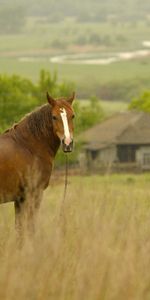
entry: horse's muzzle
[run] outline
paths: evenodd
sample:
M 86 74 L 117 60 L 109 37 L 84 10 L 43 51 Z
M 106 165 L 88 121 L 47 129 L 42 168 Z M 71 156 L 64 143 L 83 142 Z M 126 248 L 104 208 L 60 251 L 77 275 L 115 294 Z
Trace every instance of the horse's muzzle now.
M 68 152 L 72 152 L 73 150 L 73 139 L 68 146 L 67 144 L 66 144 L 63 138 L 62 143 L 62 148 L 65 153 Z

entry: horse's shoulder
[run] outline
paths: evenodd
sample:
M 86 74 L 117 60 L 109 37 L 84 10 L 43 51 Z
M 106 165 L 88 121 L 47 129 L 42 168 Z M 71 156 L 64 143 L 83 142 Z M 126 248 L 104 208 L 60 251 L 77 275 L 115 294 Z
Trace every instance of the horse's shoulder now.
M 26 156 L 25 152 L 22 146 L 16 143 L 16 142 L 10 134 L 4 133 L 6 134 L 1 135 L 0 138 L 0 160 L 8 159 L 9 161 L 12 160 L 19 160 L 23 158 L 23 156 Z

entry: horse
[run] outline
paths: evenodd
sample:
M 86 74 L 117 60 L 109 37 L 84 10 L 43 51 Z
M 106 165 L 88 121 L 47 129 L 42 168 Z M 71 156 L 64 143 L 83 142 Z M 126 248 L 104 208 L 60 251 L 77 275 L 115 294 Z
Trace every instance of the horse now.
M 29 230 L 34 231 L 34 220 L 36 213 L 39 209 L 42 198 L 43 191 L 48 187 L 55 157 L 59 147 L 61 145 L 64 152 L 72 152 L 73 148 L 73 139 L 74 123 L 73 125 L 74 113 L 72 105 L 75 96 L 75 92 L 70 98 L 61 98 L 55 99 L 47 93 L 47 99 L 48 103 L 44 104 L 25 116 L 17 123 L 0 135 L 0 204 L 8 202 L 14 202 L 15 218 L 15 226 L 18 232 L 22 232 L 24 223 L 24 219 L 26 215 L 26 225 Z

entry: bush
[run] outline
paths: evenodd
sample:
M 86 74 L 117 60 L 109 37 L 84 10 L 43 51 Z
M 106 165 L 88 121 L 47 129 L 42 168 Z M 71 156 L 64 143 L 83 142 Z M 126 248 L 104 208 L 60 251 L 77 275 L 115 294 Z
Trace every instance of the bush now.
M 32 83 L 31 81 L 25 78 L 21 78 L 20 76 L 16 75 L 9 76 L 5 75 L 0 75 L 0 125 L 1 131 L 7 128 L 12 125 L 12 123 L 16 122 L 23 116 L 30 111 L 35 107 L 42 104 L 46 102 L 46 91 L 49 91 L 53 97 L 66 96 L 70 95 L 74 89 L 74 85 L 71 83 L 65 81 L 60 83 L 59 84 L 57 74 L 55 71 L 52 75 L 49 71 L 41 70 L 38 82 L 37 84 Z
M 18 76 L 14 75 L 10 77 L 5 75 L 1 75 L 0 78 L 0 120 L 1 124 L 0 125 L 2 129 L 4 129 L 12 123 L 17 121 L 20 118 L 37 104 L 36 95 L 36 89 L 32 82 L 27 79 L 22 78 Z
M 137 98 L 134 98 L 131 102 L 129 106 L 130 111 L 132 108 L 132 110 L 135 109 L 140 111 L 149 112 L 150 112 L 150 91 L 145 91 L 144 93 Z

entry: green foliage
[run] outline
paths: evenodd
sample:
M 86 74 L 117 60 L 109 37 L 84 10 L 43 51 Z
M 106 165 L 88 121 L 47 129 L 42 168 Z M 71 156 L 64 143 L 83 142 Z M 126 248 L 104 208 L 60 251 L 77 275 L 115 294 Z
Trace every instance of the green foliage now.
M 148 91 L 146 91 L 141 95 L 137 98 L 134 98 L 131 102 L 129 106 L 129 109 L 133 109 L 131 110 L 135 109 L 140 111 L 149 112 L 150 112 L 150 90 Z
M 74 105 L 75 113 L 76 111 L 75 128 L 76 132 L 79 133 L 93 126 L 97 123 L 101 121 L 104 117 L 104 113 L 99 100 L 94 96 L 92 97 L 91 97 L 89 105 L 83 106 L 76 102 Z
M 138 50 L 141 42 L 149 39 L 149 28 L 145 20 L 137 23 L 136 27 L 128 21 L 124 24 L 117 22 L 115 24 L 115 30 L 111 20 L 103 23 L 77 23 L 76 20 L 68 18 L 59 24 L 57 23 L 48 23 L 46 18 L 31 17 L 27 20 L 27 24 L 22 33 L 9 36 L 5 35 L 1 35 L 0 52 L 0 60 L 1 72 L 11 74 L 13 69 L 14 73 L 29 77 L 34 81 L 37 80 L 37 75 L 41 69 L 45 69 L 58 70 L 60 78 L 64 78 L 69 81 L 73 81 L 78 88 L 78 96 L 81 98 L 88 98 L 94 94 L 100 99 L 111 100 L 128 101 L 144 90 L 149 89 L 150 65 L 150 61 L 149 57 L 136 58 L 128 61 L 126 60 L 106 65 L 80 63 L 80 60 L 99 59 L 115 57 L 118 52 L 123 52 L 127 51 Z M 64 54 L 64 50 L 61 49 L 61 42 L 63 42 L 62 49 L 66 46 L 65 52 L 66 60 L 64 63 L 51 63 L 49 57 L 59 56 Z M 30 56 L 35 53 L 34 49 L 36 49 L 36 56 Z M 40 98 L 45 99 L 44 93 Z M 23 60 L 24 57 L 28 59 Z M 70 55 L 71 53 L 76 55 Z
M 36 89 L 35 87 L 30 80 L 21 78 L 21 77 L 14 75 L 10 77 L 5 75 L 1 75 L 0 78 L 0 118 L 1 122 L 0 126 L 4 129 L 5 127 L 10 126 L 10 124 L 15 122 L 36 105 L 37 101 L 35 96 L 36 94 Z
M 64 97 L 68 97 L 68 96 L 72 95 L 72 93 L 75 89 L 75 84 L 72 82 L 71 81 L 69 82 L 65 80 L 63 82 L 59 84 L 58 96 L 62 96 L 63 95 Z
M 40 72 L 40 77 L 38 83 L 39 97 L 44 99 L 44 94 L 45 96 L 46 91 L 50 91 L 50 92 L 53 96 L 57 96 L 56 95 L 58 89 L 58 86 L 57 79 L 58 81 L 57 74 L 55 71 L 53 74 L 49 72 L 44 70 L 43 68 Z
M 75 88 L 73 83 L 71 82 L 66 81 L 60 82 L 58 80 L 57 72 L 55 71 L 52 73 L 43 69 L 40 72 L 40 77 L 38 83 L 37 89 L 38 93 L 37 97 L 40 99 L 41 99 L 41 104 L 44 100 L 45 102 L 45 95 L 46 91 L 49 91 L 53 97 L 60 97 L 62 96 L 67 97 L 71 95 Z
M 23 115 L 32 110 L 35 106 L 40 105 L 46 101 L 46 91 L 49 91 L 53 97 L 59 97 L 63 96 L 66 97 L 70 96 L 75 89 L 74 84 L 70 82 L 65 81 L 61 82 L 58 81 L 57 72 L 51 73 L 45 70 L 41 70 L 39 79 L 37 84 L 35 84 L 29 80 L 16 75 L 9 76 L 3 75 L 0 76 L 0 109 L 1 127 L 3 128 L 9 126 L 14 122 L 18 121 Z M 98 99 L 95 97 L 91 97 L 89 105 L 82 106 L 79 102 L 75 101 L 74 107 L 76 114 L 76 119 L 75 124 L 76 132 L 78 133 L 92 126 L 98 122 L 102 119 L 104 114 Z
M 37 84 L 35 84 L 28 79 L 19 77 L 21 76 L 15 75 L 10 76 L 4 75 L 0 75 L 0 118 L 1 122 L 0 124 L 1 130 L 5 129 L 13 123 L 17 121 L 24 115 L 35 107 L 42 104 L 46 102 L 46 91 L 49 91 L 53 97 L 66 96 L 70 96 L 74 88 L 73 84 L 66 81 L 59 83 L 58 80 L 56 71 L 53 74 L 45 70 L 41 70 L 39 79 Z

